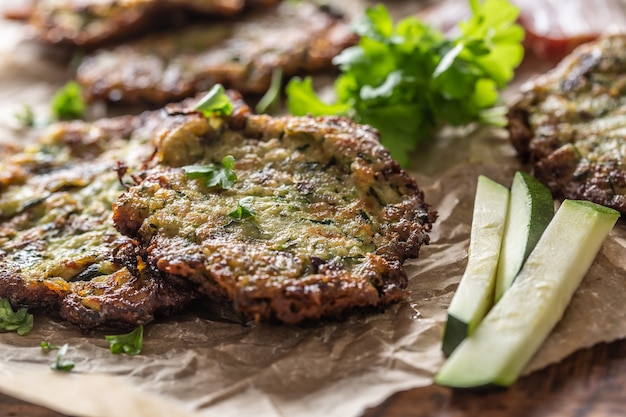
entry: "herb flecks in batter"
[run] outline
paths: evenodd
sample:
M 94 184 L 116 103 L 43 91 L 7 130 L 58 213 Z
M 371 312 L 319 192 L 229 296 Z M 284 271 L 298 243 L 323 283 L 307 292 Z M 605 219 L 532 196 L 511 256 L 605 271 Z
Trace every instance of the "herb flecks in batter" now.
M 201 165 L 191 165 L 183 167 L 188 179 L 204 179 L 206 186 L 210 188 L 218 186 L 225 190 L 231 189 L 237 180 L 237 175 L 233 170 L 235 162 L 234 158 L 230 155 L 226 155 L 221 162 L 221 168 L 213 164 Z
M 252 203 L 253 197 L 249 196 L 240 199 L 238 203 L 237 208 L 227 214 L 229 218 L 235 221 L 240 221 L 257 217 L 257 213 L 251 208 L 250 204 Z

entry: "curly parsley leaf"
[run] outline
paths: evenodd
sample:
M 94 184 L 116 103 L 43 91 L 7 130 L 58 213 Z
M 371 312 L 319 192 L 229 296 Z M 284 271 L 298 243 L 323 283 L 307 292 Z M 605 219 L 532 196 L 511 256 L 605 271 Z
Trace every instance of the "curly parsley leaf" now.
M 54 363 L 50 365 L 51 369 L 56 371 L 67 372 L 71 371 L 75 365 L 71 360 L 64 360 L 64 356 L 67 352 L 69 345 L 66 343 L 58 349 L 56 359 Z
M 248 196 L 240 199 L 236 208 L 232 211 L 228 213 L 228 217 L 236 221 L 240 221 L 252 218 L 256 218 L 257 214 L 250 206 L 254 197 Z
M 432 137 L 435 130 L 445 125 L 459 126 L 474 122 L 501 125 L 503 120 L 501 111 L 493 111 L 499 100 L 499 93 L 513 77 L 513 72 L 522 60 L 524 31 L 516 22 L 519 10 L 507 0 L 469 0 L 473 16 L 459 24 L 459 35 L 453 40 L 412 16 L 404 19 L 395 24 L 384 5 L 367 8 L 365 15 L 353 24 L 353 29 L 360 37 L 359 44 L 346 49 L 332 60 L 342 72 L 334 83 L 336 102 L 327 105 L 316 95 L 310 78 L 291 80 L 286 89 L 288 109 L 295 115 L 311 114 L 316 115 L 332 114 L 350 117 L 361 123 L 372 125 L 380 131 L 382 142 L 402 165 L 408 165 L 410 152 L 417 148 L 418 143 Z
M 133 356 L 140 354 L 143 346 L 143 326 L 139 326 L 139 327 L 127 334 L 115 335 L 108 335 L 104 338 L 109 342 L 110 348 L 110 352 L 114 354 L 122 354 L 122 353 Z
M 192 165 L 184 166 L 183 169 L 185 171 L 187 178 L 194 179 L 204 179 L 205 184 L 208 188 L 218 186 L 225 190 L 231 189 L 237 180 L 237 176 L 233 169 L 234 168 L 235 160 L 233 156 L 227 155 L 221 160 L 221 168 L 213 164 L 201 165 Z
M 30 332 L 32 329 L 34 321 L 33 315 L 29 313 L 26 308 L 21 308 L 16 311 L 14 311 L 8 299 L 0 299 L 0 330 L 11 331 L 16 331 L 18 335 L 23 336 Z
M 193 109 L 200 112 L 207 118 L 217 116 L 219 117 L 228 116 L 232 113 L 233 106 L 224 88 L 221 84 L 215 84 L 203 98 L 199 100 L 199 101 Z
M 86 109 L 86 105 L 82 93 L 82 87 L 75 81 L 68 81 L 53 97 L 51 103 L 51 111 L 55 119 L 60 120 L 69 120 L 82 118 Z

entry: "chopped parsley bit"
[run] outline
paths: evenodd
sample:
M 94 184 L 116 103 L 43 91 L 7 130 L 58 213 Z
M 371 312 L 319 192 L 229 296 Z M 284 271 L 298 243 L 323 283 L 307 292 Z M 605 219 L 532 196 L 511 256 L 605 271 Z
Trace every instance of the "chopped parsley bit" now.
M 360 123 L 371 125 L 379 130 L 382 143 L 403 166 L 408 165 L 410 152 L 416 149 L 419 142 L 428 140 L 438 128 L 446 125 L 460 126 L 475 122 L 486 124 L 501 125 L 506 120 L 497 113 L 490 111 L 499 101 L 499 93 L 513 77 L 513 72 L 522 60 L 524 31 L 516 22 L 520 10 L 508 0 L 469 0 L 472 16 L 459 24 L 459 35 L 453 40 L 414 17 L 408 17 L 395 24 L 384 5 L 368 8 L 363 18 L 353 25 L 354 32 L 360 36 L 359 44 L 346 49 L 333 59 L 341 72 L 334 85 L 336 100 L 333 104 L 323 103 L 314 90 L 310 78 L 290 80 L 286 88 L 287 104 L 290 112 L 295 115 L 310 114 L 316 116 L 332 114 L 351 117 Z
M 75 365 L 71 360 L 63 360 L 63 356 L 67 353 L 68 347 L 67 343 L 60 347 L 57 353 L 56 360 L 53 364 L 50 365 L 51 369 L 56 371 L 67 372 L 71 371 Z
M 110 343 L 110 352 L 114 354 L 119 354 L 123 353 L 132 356 L 141 353 L 143 342 L 143 326 L 139 326 L 139 327 L 127 334 L 105 336 L 105 339 Z
M 207 94 L 198 102 L 194 108 L 194 110 L 201 112 L 205 117 L 209 118 L 215 116 L 221 117 L 225 116 L 229 116 L 232 112 L 233 107 L 231 102 L 222 85 L 220 84 L 215 84 Z
M 53 96 L 51 104 L 51 110 L 55 119 L 60 120 L 66 120 L 79 119 L 83 117 L 86 107 L 86 105 L 83 98 L 81 86 L 75 81 L 69 81 Z
M 278 67 L 273 70 L 271 80 L 270 86 L 267 91 L 259 101 L 255 109 L 258 114 L 276 111 L 278 106 L 280 105 L 280 100 L 281 90 L 283 75 L 282 68 Z
M 22 336 L 28 334 L 32 329 L 34 320 L 32 314 L 28 313 L 27 308 L 21 308 L 16 311 L 13 310 L 7 298 L 3 299 L 0 299 L 0 330 L 11 331 L 16 331 L 18 335 Z
M 219 185 L 222 189 L 227 190 L 232 188 L 237 180 L 237 176 L 233 169 L 234 168 L 235 160 L 233 156 L 229 155 L 223 158 L 221 162 L 222 167 L 218 167 L 213 164 L 201 165 L 194 165 L 184 166 L 183 169 L 185 171 L 187 178 L 194 179 L 204 179 L 206 187 L 214 187 Z
M 40 346 L 43 352 L 48 352 L 52 350 L 56 350 L 60 349 L 59 346 L 51 344 L 50 342 L 46 341 L 42 341 L 41 343 L 40 341 Z
M 248 196 L 240 199 L 238 202 L 237 208 L 232 211 L 228 213 L 228 217 L 236 221 L 240 221 L 251 218 L 255 218 L 258 214 L 249 206 L 254 198 L 250 196 Z
M 32 127 L 35 125 L 35 121 L 34 112 L 32 106 L 24 104 L 21 110 L 15 113 L 15 117 L 19 123 L 23 126 L 28 127 Z

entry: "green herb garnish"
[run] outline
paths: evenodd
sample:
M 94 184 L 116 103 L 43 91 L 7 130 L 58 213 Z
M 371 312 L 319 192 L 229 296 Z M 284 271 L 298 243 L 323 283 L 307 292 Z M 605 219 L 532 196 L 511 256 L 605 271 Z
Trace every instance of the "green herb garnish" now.
M 228 116 L 232 113 L 233 106 L 224 88 L 221 84 L 215 84 L 207 94 L 198 102 L 194 108 L 194 110 L 201 112 L 207 118 L 215 116 L 221 117 Z
M 361 37 L 358 44 L 343 51 L 333 61 L 342 72 L 334 84 L 336 103 L 327 104 L 320 100 L 313 89 L 310 79 L 292 79 L 287 86 L 288 108 L 295 115 L 311 114 L 315 115 L 332 114 L 348 116 L 360 123 L 370 124 L 380 130 L 382 142 L 396 159 L 406 166 L 409 161 L 409 153 L 415 149 L 419 142 L 431 137 L 435 130 L 445 125 L 459 126 L 474 122 L 501 125 L 504 120 L 499 113 L 491 110 L 499 102 L 499 93 L 513 77 L 513 72 L 523 58 L 523 28 L 516 23 L 519 10 L 506 0 L 470 0 L 472 15 L 468 20 L 459 24 L 460 35 L 454 39 L 448 39 L 440 32 L 413 17 L 404 18 L 395 25 L 386 8 L 382 5 L 367 9 L 365 16 L 353 25 L 353 30 Z
M 282 85 L 283 73 L 282 68 L 278 67 L 273 70 L 271 80 L 270 86 L 267 91 L 259 101 L 255 108 L 256 112 L 260 114 L 268 112 L 275 112 L 280 104 L 281 87 Z
M 214 187 L 219 185 L 222 189 L 227 190 L 232 188 L 237 180 L 237 176 L 233 169 L 234 168 L 235 160 L 233 156 L 228 155 L 223 158 L 221 162 L 221 168 L 213 164 L 201 165 L 194 165 L 184 166 L 183 169 L 185 171 L 187 178 L 194 179 L 204 179 L 205 185 L 208 187 Z
M 19 123 L 23 126 L 27 127 L 31 127 L 35 125 L 35 118 L 33 109 L 31 105 L 23 104 L 22 109 L 15 114 L 15 117 Z
M 257 214 L 250 206 L 253 199 L 251 196 L 247 196 L 240 199 L 238 202 L 237 208 L 232 211 L 228 213 L 228 217 L 236 221 L 240 221 L 251 218 L 256 218 Z
M 39 343 L 41 348 L 44 352 L 48 352 L 52 350 L 58 350 L 59 348 L 59 346 L 51 344 L 51 343 L 47 341 L 43 341 Z
M 67 353 L 68 347 L 67 343 L 60 347 L 57 353 L 56 360 L 53 364 L 50 365 L 51 369 L 56 371 L 69 372 L 74 368 L 75 364 L 70 360 L 63 360 L 64 355 Z
M 34 321 L 33 315 L 29 313 L 26 308 L 20 308 L 16 311 L 14 311 L 8 299 L 0 299 L 0 330 L 11 331 L 16 331 L 18 335 L 23 336 L 30 332 L 32 329 Z
M 85 102 L 83 98 L 81 86 L 75 81 L 69 81 L 53 96 L 51 104 L 51 110 L 55 119 L 60 120 L 66 120 L 79 119 L 83 117 L 86 107 Z
M 128 334 L 104 336 L 110 345 L 110 353 L 117 354 L 137 355 L 141 352 L 143 344 L 143 326 L 140 326 Z

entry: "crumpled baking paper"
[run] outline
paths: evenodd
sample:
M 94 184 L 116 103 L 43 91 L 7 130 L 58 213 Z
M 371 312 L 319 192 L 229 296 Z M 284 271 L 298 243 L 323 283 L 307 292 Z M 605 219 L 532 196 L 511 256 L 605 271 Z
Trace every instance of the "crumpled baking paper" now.
M 427 200 L 440 214 L 431 236 L 431 244 L 422 248 L 419 258 L 405 263 L 410 278 L 408 299 L 380 313 L 355 314 L 342 322 L 327 322 L 305 326 L 272 325 L 261 323 L 240 324 L 211 304 L 146 326 L 143 354 L 133 357 L 112 355 L 102 333 L 83 335 L 76 328 L 49 316 L 36 316 L 34 330 L 23 338 L 13 333 L 0 333 L 0 392 L 71 415 L 88 417 L 131 416 L 169 417 L 232 416 L 356 416 L 398 391 L 432 384 L 434 374 L 443 362 L 440 343 L 446 311 L 466 264 L 476 177 L 481 173 L 509 187 L 518 164 L 503 130 L 469 130 L 444 132 L 437 141 L 427 145 L 416 154 L 411 171 L 425 192 Z M 531 372 L 558 361 L 581 348 L 626 337 L 626 256 L 626 225 L 620 220 L 601 250 L 562 319 L 524 372 Z M 25 133 L 17 128 L 13 115 L 26 102 L 45 114 L 50 96 L 68 77 L 64 69 L 41 62 L 40 51 L 31 51 L 26 43 L 11 49 L 6 41 L 0 48 L 0 132 L 2 141 L 21 141 Z M 71 346 L 65 357 L 76 364 L 70 374 L 51 371 L 56 352 L 45 353 L 38 345 L 41 341 Z M 3 22 L 0 39 L 20 39 L 21 29 Z

